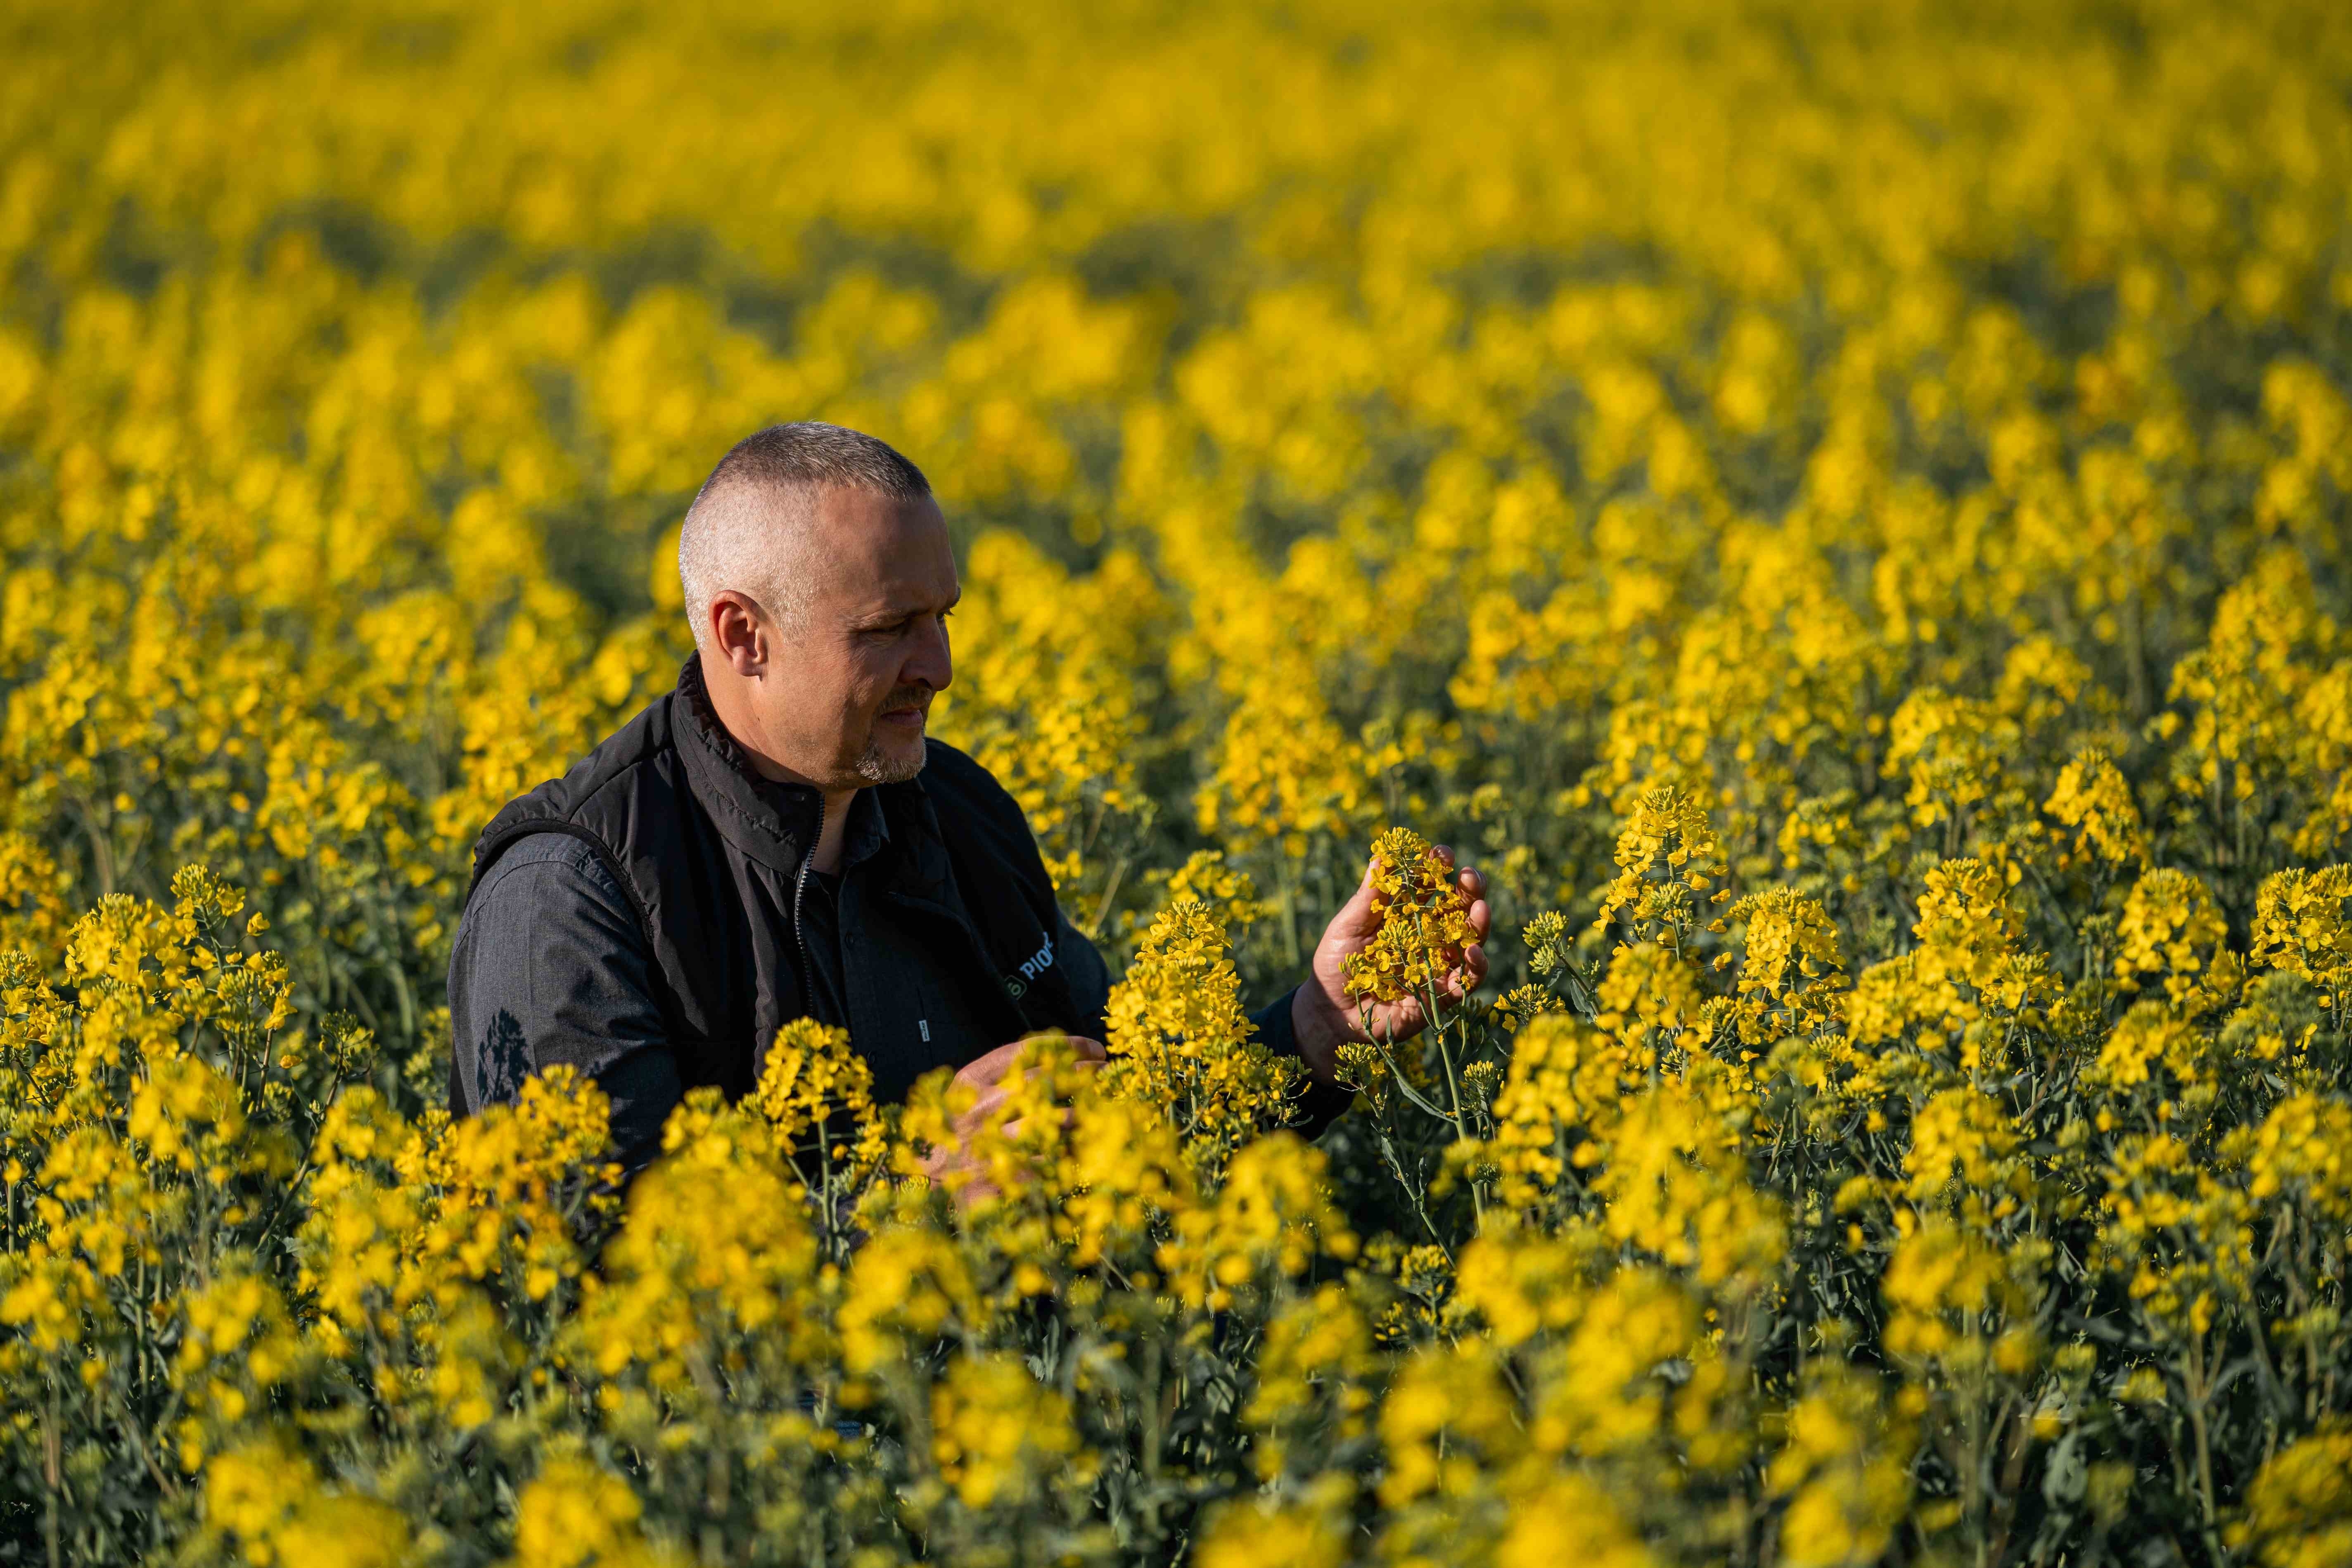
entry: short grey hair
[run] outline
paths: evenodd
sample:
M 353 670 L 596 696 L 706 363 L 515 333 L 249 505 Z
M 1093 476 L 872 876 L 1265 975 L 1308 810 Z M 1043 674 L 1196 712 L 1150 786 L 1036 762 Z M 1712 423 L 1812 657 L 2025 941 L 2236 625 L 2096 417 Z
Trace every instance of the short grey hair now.
M 679 531 L 678 565 L 686 608 L 698 647 L 709 637 L 708 609 L 719 592 L 730 590 L 748 595 L 779 626 L 795 624 L 805 611 L 809 591 L 799 548 L 819 492 L 828 486 L 868 490 L 903 502 L 928 499 L 932 489 L 920 469 L 889 445 L 873 437 L 828 423 L 803 421 L 770 426 L 740 440 L 725 455 L 698 491 Z

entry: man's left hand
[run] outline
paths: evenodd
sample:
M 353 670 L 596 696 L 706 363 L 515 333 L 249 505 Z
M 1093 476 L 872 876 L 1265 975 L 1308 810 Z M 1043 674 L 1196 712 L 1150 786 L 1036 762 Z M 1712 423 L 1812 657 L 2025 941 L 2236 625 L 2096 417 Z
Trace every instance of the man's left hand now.
M 1030 1037 L 1002 1046 L 958 1069 L 952 1083 L 975 1091 L 971 1104 L 951 1120 L 952 1141 L 933 1149 L 924 1160 L 924 1169 L 932 1181 L 948 1186 L 960 1209 L 968 1209 L 986 1197 L 997 1196 L 997 1189 L 983 1177 L 984 1163 L 971 1153 L 970 1143 L 1010 1096 L 1002 1080 L 1015 1065 L 1023 1065 L 1038 1040 L 1064 1037 L 1076 1055 L 1075 1066 L 1088 1072 L 1100 1068 L 1108 1055 L 1101 1042 L 1077 1036 L 1059 1037 L 1049 1034 Z M 1007 1139 L 1017 1136 L 1024 1122 L 1017 1118 L 1003 1124 L 999 1132 Z
M 1339 1044 L 1373 1038 L 1403 1039 L 1417 1035 L 1430 1021 L 1419 996 L 1375 1005 L 1363 1014 L 1346 992 L 1346 960 L 1371 944 L 1381 922 L 1374 911 L 1371 866 L 1368 863 L 1364 878 L 1352 898 L 1331 920 L 1315 951 L 1309 976 L 1293 994 L 1292 1017 L 1300 1053 L 1318 1080 L 1332 1082 Z M 1458 963 L 1436 985 L 1441 1005 L 1459 1005 L 1483 980 L 1488 969 L 1482 944 L 1491 924 L 1483 876 L 1465 867 L 1457 872 L 1458 886 L 1471 901 L 1467 916 L 1474 940 L 1461 950 Z M 1434 852 L 1453 864 L 1451 849 L 1440 845 Z

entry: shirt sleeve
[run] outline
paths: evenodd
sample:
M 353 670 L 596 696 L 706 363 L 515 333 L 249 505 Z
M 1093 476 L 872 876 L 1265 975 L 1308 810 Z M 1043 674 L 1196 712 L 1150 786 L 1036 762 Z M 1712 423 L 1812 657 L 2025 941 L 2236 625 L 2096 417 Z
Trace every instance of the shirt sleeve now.
M 650 949 L 635 908 L 592 847 L 566 835 L 540 833 L 507 850 L 470 900 L 453 946 L 449 984 L 457 1114 L 513 1100 L 530 1075 L 566 1064 L 591 1077 L 610 1099 L 614 1154 L 633 1173 L 658 1152 L 662 1125 L 683 1094 L 677 1065 L 652 990 Z
M 1066 966 L 1069 991 L 1078 1021 L 1077 1031 L 1099 1040 L 1104 1031 L 1110 981 L 1108 966 L 1089 939 L 1057 907 L 1058 927 L 1054 939 L 1057 962 Z
M 1353 1104 L 1355 1097 L 1351 1090 L 1314 1078 L 1310 1071 L 1306 1089 L 1299 1099 L 1297 1130 L 1306 1139 L 1317 1138 Z M 1250 1016 L 1260 1038 L 1273 1055 L 1300 1056 L 1292 1011 L 1295 988 Z

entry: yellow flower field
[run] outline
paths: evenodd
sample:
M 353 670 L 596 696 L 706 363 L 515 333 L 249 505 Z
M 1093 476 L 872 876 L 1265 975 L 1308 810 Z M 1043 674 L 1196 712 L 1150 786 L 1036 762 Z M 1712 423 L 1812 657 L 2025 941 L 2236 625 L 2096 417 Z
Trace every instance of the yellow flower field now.
M 1709 3 L 706 5 L 24 1 L 0 25 L 0 1562 L 315 1564 L 1057 1563 L 1640 1565 L 2352 1563 L 2352 9 L 2300 0 Z M 1115 961 L 1110 1065 L 1066 1122 L 1042 1111 L 1080 1075 L 1045 1051 L 982 1158 L 1003 1197 L 961 1213 L 919 1174 L 950 1113 L 943 1084 L 881 1107 L 839 1035 L 793 1025 L 747 1100 L 689 1100 L 650 1173 L 615 1192 L 594 1087 L 552 1073 L 508 1110 L 449 1124 L 443 977 L 476 834 L 670 683 L 687 649 L 674 541 L 690 490 L 737 437 L 789 417 L 868 429 L 925 468 L 960 538 L 967 592 L 941 726 L 1022 798 L 1071 912 Z M 1313 1145 L 1288 1128 L 1302 1069 L 1245 1037 L 1382 836 L 1387 933 L 1351 977 L 1368 999 L 1423 987 L 1460 913 L 1421 848 L 1444 841 L 1489 874 L 1496 981 L 1423 1041 L 1346 1051 L 1356 1109 Z

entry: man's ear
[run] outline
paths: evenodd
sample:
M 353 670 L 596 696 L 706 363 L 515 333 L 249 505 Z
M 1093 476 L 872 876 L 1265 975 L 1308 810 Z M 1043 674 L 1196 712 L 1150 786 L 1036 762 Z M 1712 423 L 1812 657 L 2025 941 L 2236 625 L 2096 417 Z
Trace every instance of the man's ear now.
M 734 590 L 723 590 L 715 595 L 709 608 L 712 647 L 718 658 L 741 678 L 755 679 L 763 673 L 769 651 L 766 618 L 760 606 L 747 595 Z

